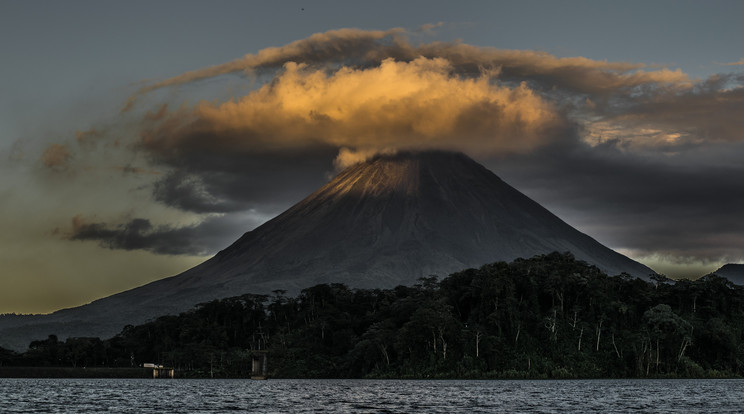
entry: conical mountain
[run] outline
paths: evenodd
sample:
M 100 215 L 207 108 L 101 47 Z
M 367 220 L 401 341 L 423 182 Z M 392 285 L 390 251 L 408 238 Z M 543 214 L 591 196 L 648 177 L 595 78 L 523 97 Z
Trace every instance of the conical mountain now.
M 245 293 L 267 293 L 279 289 L 293 293 L 319 283 L 342 283 L 359 288 L 387 288 L 416 282 L 419 277 L 433 275 L 445 276 L 452 272 L 500 260 L 508 261 L 556 251 L 567 251 L 611 274 L 626 272 L 637 277 L 648 277 L 652 270 L 606 247 L 570 226 L 463 154 L 433 151 L 380 156 L 346 169 L 324 186 L 280 215 L 251 231 L 209 260 L 179 275 L 111 296 L 81 307 L 60 311 L 42 318 L 36 317 L 31 325 L 12 329 L 14 335 L 22 331 L 36 331 L 34 339 L 54 332 L 60 336 L 111 336 L 128 323 L 139 323 L 160 315 L 182 311 L 202 302 Z M 54 330 L 61 323 L 68 325 Z M 10 335 L 10 329 L 0 333 Z

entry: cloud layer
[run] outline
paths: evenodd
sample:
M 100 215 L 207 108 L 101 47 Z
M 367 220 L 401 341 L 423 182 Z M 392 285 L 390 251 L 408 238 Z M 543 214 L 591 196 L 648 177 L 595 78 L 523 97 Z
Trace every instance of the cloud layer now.
M 76 151 L 85 152 L 108 139 L 110 149 L 134 155 L 140 164 L 123 163 L 132 171 L 157 171 L 150 184 L 152 198 L 161 205 L 200 216 L 204 224 L 183 228 L 166 224 L 157 225 L 145 218 L 114 225 L 90 222 L 74 225 L 73 240 L 97 240 L 109 248 L 144 249 L 159 253 L 201 254 L 213 251 L 218 243 L 197 241 L 202 234 L 218 234 L 214 214 L 230 215 L 251 209 L 264 212 L 281 210 L 321 185 L 332 172 L 379 151 L 433 148 L 463 151 L 485 163 L 497 173 L 609 245 L 643 256 L 662 255 L 680 260 L 742 260 L 736 248 L 744 242 L 744 230 L 736 219 L 744 204 L 740 183 L 744 176 L 740 160 L 744 153 L 744 74 L 717 75 L 705 80 L 691 79 L 680 70 L 637 63 L 600 61 L 579 57 L 558 57 L 540 51 L 506 50 L 457 43 L 412 43 L 405 30 L 370 31 L 345 29 L 316 34 L 280 47 L 268 48 L 232 61 L 144 85 L 126 102 L 123 118 L 139 111 L 149 111 L 134 123 L 132 139 L 111 136 L 109 127 L 78 133 L 77 145 L 55 144 L 47 149 L 41 160 L 50 171 L 76 163 Z M 193 104 L 164 101 L 153 107 L 141 107 L 144 96 L 160 89 L 176 90 L 182 85 L 209 88 L 209 81 L 233 74 L 243 79 L 248 89 L 231 99 Z M 176 237 L 183 242 L 177 248 L 167 249 L 164 244 Z
M 110 249 L 133 250 L 145 250 L 156 254 L 171 255 L 186 255 L 201 256 L 213 253 L 225 247 L 225 236 L 230 235 L 235 239 L 242 235 L 241 226 L 254 226 L 258 223 L 244 216 L 211 216 L 197 224 L 177 227 L 166 225 L 153 225 L 149 219 L 141 218 L 136 218 L 114 225 L 102 222 L 92 222 L 80 216 L 75 216 L 72 220 L 71 230 L 63 235 L 66 239 L 77 241 L 97 241 L 100 246 Z
M 186 151 L 246 152 L 258 148 L 293 148 L 322 144 L 335 147 L 445 147 L 470 148 L 493 153 L 529 151 L 563 134 L 568 125 L 557 108 L 523 83 L 513 87 L 493 84 L 487 75 L 465 78 L 453 75 L 450 63 L 444 59 L 419 58 L 409 62 L 397 62 L 392 59 L 383 60 L 378 67 L 359 69 L 344 67 L 329 75 L 326 71 L 310 69 L 306 64 L 287 63 L 270 83 L 237 100 L 218 104 L 202 102 L 192 110 L 182 110 L 168 115 L 142 134 L 141 147 L 162 159 L 182 158 Z
M 387 59 L 403 62 L 408 62 L 421 58 L 434 59 L 438 58 L 445 59 L 457 73 L 467 75 L 480 74 L 485 71 L 507 80 L 519 82 L 529 80 L 550 88 L 557 87 L 579 92 L 605 95 L 642 86 L 660 86 L 688 87 L 692 84 L 688 76 L 678 70 L 661 69 L 649 71 L 641 70 L 647 65 L 636 63 L 599 61 L 580 57 L 559 58 L 547 53 L 536 51 L 510 50 L 473 46 L 461 43 L 449 43 L 437 42 L 415 45 L 410 42 L 404 29 L 397 28 L 385 31 L 367 31 L 355 29 L 334 30 L 316 34 L 281 47 L 271 47 L 226 63 L 199 70 L 192 71 L 141 87 L 127 102 L 124 110 L 130 110 L 139 96 L 161 88 L 175 86 L 231 73 L 241 72 L 252 74 L 258 71 L 270 71 L 284 67 L 288 62 L 301 63 L 316 67 L 370 67 L 379 65 Z

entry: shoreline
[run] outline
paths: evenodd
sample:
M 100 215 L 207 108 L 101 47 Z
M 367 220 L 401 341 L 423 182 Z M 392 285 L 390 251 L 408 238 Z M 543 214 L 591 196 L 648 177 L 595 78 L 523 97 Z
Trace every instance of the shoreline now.
M 126 379 L 153 379 L 152 368 L 78 367 L 44 367 L 0 366 L 0 379 L 59 379 L 66 378 L 73 379 L 77 378 Z M 390 377 L 386 376 L 359 378 L 343 378 L 344 379 L 367 380 L 405 380 L 424 381 L 453 380 L 476 381 L 510 381 L 577 380 L 651 380 L 666 379 L 670 380 L 709 379 L 742 379 L 742 376 L 730 375 L 724 375 L 697 376 L 678 376 L 664 375 L 641 377 L 553 377 L 539 375 L 533 376 L 493 376 L 471 377 Z M 213 377 L 200 371 L 176 371 L 175 379 L 253 379 L 249 376 L 217 376 Z M 330 380 L 342 378 L 327 378 L 323 377 L 311 378 L 294 378 L 269 376 L 270 379 Z
M 0 369 L 0 378 L 152 378 L 152 369 L 146 368 L 122 368 L 100 367 L 42 367 L 2 366 Z

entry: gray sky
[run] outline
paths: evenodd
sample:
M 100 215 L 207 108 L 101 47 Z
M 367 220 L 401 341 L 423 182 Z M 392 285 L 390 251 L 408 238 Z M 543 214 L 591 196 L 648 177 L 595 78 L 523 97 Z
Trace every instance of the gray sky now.
M 0 280 L 0 312 L 46 312 L 77 305 L 186 270 L 322 185 L 339 166 L 381 150 L 400 148 L 446 148 L 465 152 L 571 224 L 604 243 L 670 276 L 694 277 L 743 258 L 744 164 L 744 54 L 738 44 L 744 36 L 744 2 L 704 2 L 415 2 L 84 2 L 0 1 Z

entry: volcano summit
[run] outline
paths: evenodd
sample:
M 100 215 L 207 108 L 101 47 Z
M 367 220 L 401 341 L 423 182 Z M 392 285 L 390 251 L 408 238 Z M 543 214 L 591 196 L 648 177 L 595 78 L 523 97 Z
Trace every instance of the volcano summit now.
M 267 293 L 279 289 L 295 294 L 304 288 L 321 283 L 341 283 L 358 288 L 385 288 L 414 283 L 421 277 L 432 275 L 445 276 L 452 272 L 497 261 L 505 261 L 558 251 L 566 251 L 612 275 L 624 272 L 646 279 L 654 271 L 608 248 L 570 226 L 463 154 L 431 151 L 379 156 L 346 169 L 324 186 L 280 215 L 244 235 L 230 246 L 203 263 L 178 275 L 108 297 L 77 308 L 62 310 L 49 315 L 0 320 L 0 338 L 15 348 L 53 333 L 61 336 L 113 336 L 127 324 L 138 324 L 157 316 L 186 310 L 201 302 L 248 293 Z

